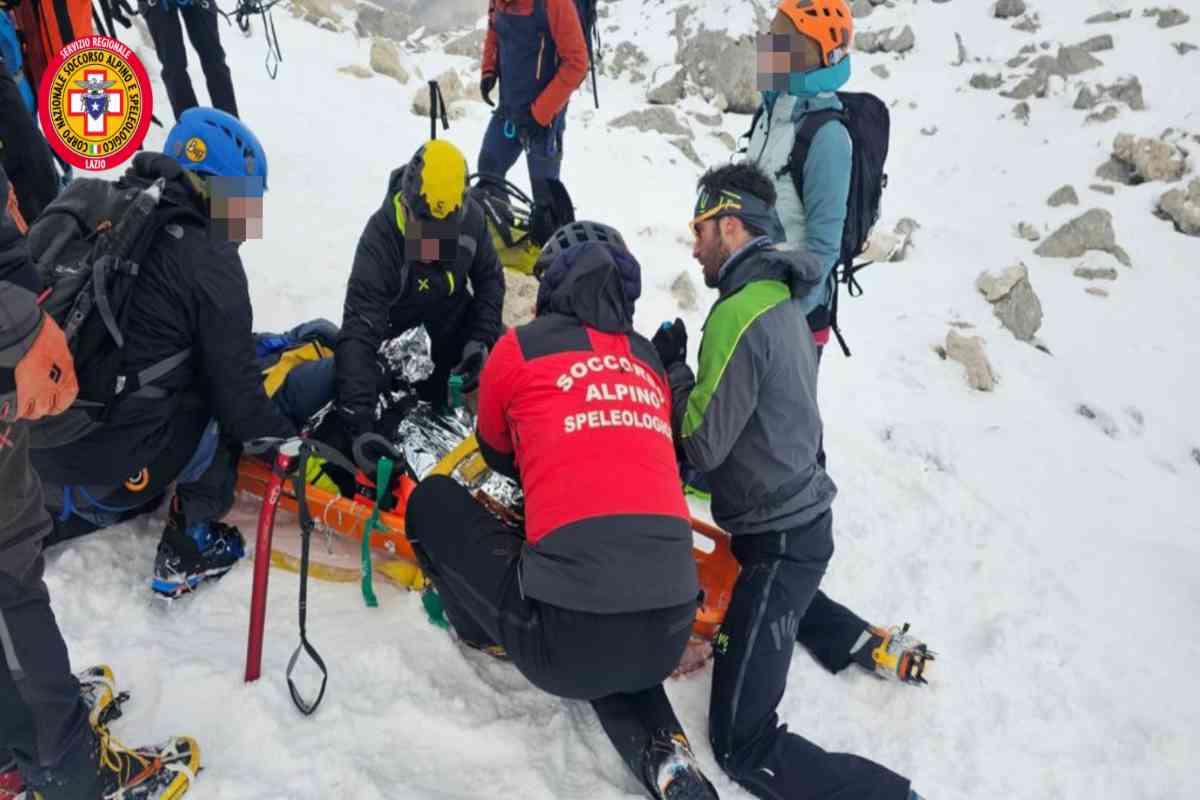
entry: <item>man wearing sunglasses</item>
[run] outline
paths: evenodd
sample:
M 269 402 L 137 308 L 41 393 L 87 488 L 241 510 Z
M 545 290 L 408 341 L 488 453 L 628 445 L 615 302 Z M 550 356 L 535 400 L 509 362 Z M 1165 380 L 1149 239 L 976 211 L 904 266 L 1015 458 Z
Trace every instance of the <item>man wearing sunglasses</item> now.
M 488 351 L 503 332 L 501 317 L 505 288 L 502 268 L 478 204 L 467 197 L 467 163 L 462 153 L 451 143 L 435 139 L 422 146 L 407 165 L 392 172 L 383 206 L 372 215 L 359 241 L 345 298 L 343 320 L 335 356 L 337 426 L 329 443 L 349 454 L 348 445 L 360 434 L 373 431 L 382 374 L 377 355 L 381 343 L 423 324 L 431 336 L 435 373 L 417 388 L 423 400 L 445 406 L 448 380 L 452 370 L 463 376 L 463 393 L 474 392 Z
M 780 725 L 775 709 L 783 695 L 796 641 L 804 645 L 824 667 L 836 673 L 854 662 L 884 677 L 921 682 L 927 650 L 902 632 L 875 628 L 818 590 L 833 551 L 831 506 L 837 489 L 816 458 L 822 430 L 816 395 L 816 347 L 809 332 L 802 299 L 822 278 L 821 259 L 805 250 L 775 248 L 769 234 L 778 223 L 774 210 L 776 195 L 771 178 L 751 163 L 739 163 L 712 169 L 700 179 L 700 195 L 691 225 L 694 236 L 693 255 L 701 264 L 706 285 L 720 292 L 703 329 L 697 375 L 685 363 L 687 340 L 683 323 L 664 324 L 653 340 L 670 377 L 674 440 L 687 461 L 710 476 L 713 519 L 732 536 L 732 552 L 742 567 L 724 622 L 714 642 L 714 664 L 709 734 L 718 761 L 734 780 L 763 798 L 869 798 L 873 800 L 909 800 L 909 780 L 854 754 L 828 753 Z

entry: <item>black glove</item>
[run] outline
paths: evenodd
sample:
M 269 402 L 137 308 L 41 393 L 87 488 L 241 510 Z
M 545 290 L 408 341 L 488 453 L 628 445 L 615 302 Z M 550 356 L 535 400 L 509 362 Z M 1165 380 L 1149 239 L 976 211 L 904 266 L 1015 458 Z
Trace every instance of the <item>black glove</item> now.
M 474 340 L 468 342 L 464 348 L 460 362 L 452 369 L 451 374 L 462 376 L 462 392 L 466 394 L 476 391 L 479 385 L 479 379 L 488 354 L 488 347 L 481 342 Z
M 669 369 L 675 363 L 685 361 L 687 349 L 687 332 L 684 322 L 679 317 L 672 323 L 664 321 L 652 339 L 652 343 L 656 349 L 665 368 Z
M 497 82 L 497 74 L 489 73 L 482 77 L 480 85 L 480 91 L 482 99 L 491 107 L 495 107 L 495 103 L 491 99 L 490 95 L 494 88 Z
M 545 136 L 548 132 L 548 127 L 540 124 L 533 115 L 531 106 L 530 106 L 514 114 L 512 121 L 516 127 L 518 138 L 522 145 L 528 146 L 533 141 Z

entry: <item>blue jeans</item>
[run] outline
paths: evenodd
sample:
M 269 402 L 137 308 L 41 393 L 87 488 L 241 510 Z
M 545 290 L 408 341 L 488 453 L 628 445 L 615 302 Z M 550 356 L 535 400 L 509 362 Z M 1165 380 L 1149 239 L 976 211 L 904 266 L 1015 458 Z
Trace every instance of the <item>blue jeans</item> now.
M 549 179 L 558 180 L 562 161 L 565 126 L 565 109 L 555 119 L 551 126 L 530 140 L 527 148 L 523 146 L 516 134 L 502 114 L 497 113 L 493 115 L 484 137 L 478 161 L 479 172 L 505 177 L 524 149 L 531 183 L 534 189 L 536 202 L 539 181 Z

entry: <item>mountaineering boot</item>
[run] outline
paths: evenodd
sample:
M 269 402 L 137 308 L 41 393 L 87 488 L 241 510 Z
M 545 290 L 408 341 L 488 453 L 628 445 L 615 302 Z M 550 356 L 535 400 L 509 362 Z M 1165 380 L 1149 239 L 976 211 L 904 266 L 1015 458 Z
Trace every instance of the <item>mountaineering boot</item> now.
M 204 521 L 188 525 L 180 511 L 172 510 L 157 551 L 152 588 L 157 593 L 170 597 L 175 597 L 195 589 L 202 581 L 219 578 L 229 571 L 244 554 L 244 539 L 236 527 L 215 521 Z
M 686 738 L 682 733 L 670 734 L 666 731 L 658 731 L 647 746 L 643 761 L 643 777 L 648 786 L 660 800 L 717 800 L 718 796 L 715 789 L 700 770 Z
M 121 716 L 121 706 L 130 698 L 128 693 L 117 694 L 113 674 L 108 665 L 99 665 L 79 671 L 75 676 L 79 684 L 81 698 L 89 710 L 89 724 L 96 729 Z M 1 751 L 0 756 L 0 800 L 13 800 L 23 791 L 24 786 L 15 757 L 9 751 Z
M 935 660 L 937 654 L 928 649 L 927 645 L 909 634 L 909 623 L 902 626 L 886 629 L 872 625 L 861 634 L 851 651 L 852 659 L 865 669 L 885 679 L 914 684 L 928 684 L 925 674 L 929 662 Z
M 186 737 L 176 737 L 161 745 L 129 749 L 115 740 L 105 725 L 95 729 L 85 726 L 78 743 L 53 770 L 23 765 L 26 790 L 23 800 L 51 800 L 98 797 L 104 800 L 174 800 L 183 796 L 191 785 L 199 768 L 199 749 L 194 740 Z
M 108 665 L 97 665 L 76 673 L 82 699 L 89 710 L 89 722 L 94 729 L 106 726 L 112 721 L 121 717 L 123 704 L 129 699 L 129 692 L 117 693 L 113 672 Z

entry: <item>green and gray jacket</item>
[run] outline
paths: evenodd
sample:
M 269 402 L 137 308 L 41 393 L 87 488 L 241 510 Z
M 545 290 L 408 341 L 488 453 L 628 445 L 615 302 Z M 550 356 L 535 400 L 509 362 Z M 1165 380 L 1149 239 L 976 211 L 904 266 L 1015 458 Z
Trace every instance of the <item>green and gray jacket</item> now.
M 777 250 L 766 237 L 758 238 L 733 255 L 719 273 L 719 298 L 708 315 L 700 344 L 698 377 L 681 361 L 670 369 L 675 439 L 689 462 L 710 477 L 713 519 L 732 535 L 782 531 L 806 525 L 831 507 L 837 488 L 816 460 L 823 430 L 816 397 L 817 360 L 802 299 L 821 280 L 821 259 L 803 250 Z

